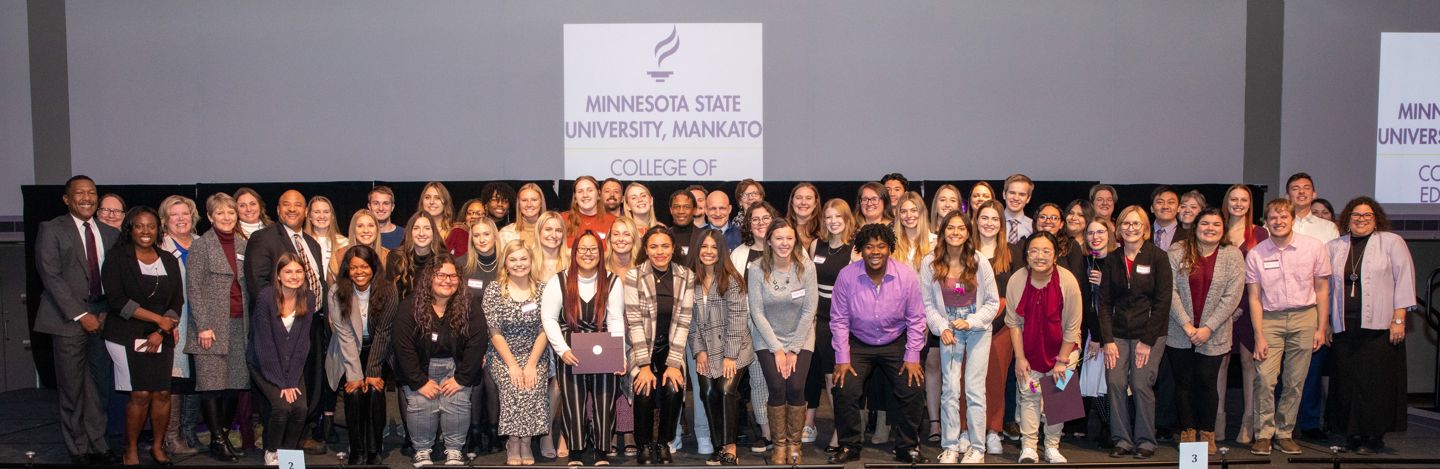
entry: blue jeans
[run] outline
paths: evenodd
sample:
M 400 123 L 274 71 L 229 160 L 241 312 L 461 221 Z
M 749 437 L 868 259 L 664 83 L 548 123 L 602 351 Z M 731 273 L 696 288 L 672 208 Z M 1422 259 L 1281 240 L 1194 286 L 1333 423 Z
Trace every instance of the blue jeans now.
M 1312 353 L 1307 375 L 1305 379 L 1296 423 L 1296 427 L 1301 431 L 1322 428 L 1325 399 L 1322 384 L 1322 377 L 1325 359 L 1328 354 L 1329 346 L 1322 346 L 1319 350 Z
M 403 388 L 406 406 L 405 416 L 409 430 L 412 445 L 418 450 L 427 450 L 433 448 L 437 426 L 440 431 L 446 449 L 460 451 L 465 441 L 470 422 L 471 400 L 471 387 L 465 387 L 449 397 L 438 393 L 435 399 L 429 399 L 418 393 L 417 389 L 406 386 Z M 454 360 L 450 358 L 430 359 L 429 378 L 437 383 L 454 376 L 456 369 Z
M 968 426 L 968 438 L 972 448 L 984 449 L 986 432 L 986 384 L 992 335 L 988 330 L 973 331 L 953 331 L 957 343 L 948 346 L 943 344 L 939 345 L 943 381 L 940 416 L 942 425 L 941 447 L 946 450 L 959 451 L 961 438 L 960 403 L 962 389 L 966 404 L 966 422 Z

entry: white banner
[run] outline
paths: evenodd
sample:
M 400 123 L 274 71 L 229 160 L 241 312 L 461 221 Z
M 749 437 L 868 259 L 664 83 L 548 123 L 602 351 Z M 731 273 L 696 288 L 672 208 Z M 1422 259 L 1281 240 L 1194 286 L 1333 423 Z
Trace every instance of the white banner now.
M 632 180 L 736 180 L 746 178 L 763 179 L 763 88 L 762 25 L 757 23 L 735 24 L 570 24 L 564 26 L 564 107 L 565 177 L 570 180 L 584 175 Z
M 1378 103 L 1375 196 L 1380 203 L 1414 203 L 1433 204 L 1440 203 L 1440 59 L 1440 33 L 1382 33 L 1378 94 Z

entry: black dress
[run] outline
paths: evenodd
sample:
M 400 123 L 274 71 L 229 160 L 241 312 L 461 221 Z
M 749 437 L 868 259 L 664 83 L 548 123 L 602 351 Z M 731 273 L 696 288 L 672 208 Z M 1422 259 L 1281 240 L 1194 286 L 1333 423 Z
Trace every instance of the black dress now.
M 1390 344 L 1388 329 L 1378 330 L 1361 328 L 1362 301 L 1365 295 L 1359 274 L 1352 281 L 1350 272 L 1359 272 L 1355 266 L 1363 265 L 1363 253 L 1370 237 L 1353 237 L 1344 271 L 1333 275 L 1344 275 L 1344 291 L 1330 293 L 1345 295 L 1343 318 L 1346 331 L 1334 334 L 1329 365 L 1334 367 L 1331 376 L 1330 394 L 1325 412 L 1328 427 L 1333 431 L 1346 435 L 1378 438 L 1389 432 L 1405 431 L 1407 423 L 1406 354 L 1403 341 L 1399 344 Z
M 828 243 L 821 240 L 812 254 L 816 270 L 816 278 L 819 295 L 816 312 L 815 331 L 815 350 L 809 370 L 805 392 L 808 406 L 812 409 L 819 407 L 820 396 L 826 384 L 824 375 L 832 372 L 835 364 L 835 356 L 831 348 L 832 334 L 830 327 L 830 319 L 831 297 L 836 279 L 841 269 L 850 264 L 853 246 L 848 243 L 834 249 L 830 248 Z
M 101 272 L 107 300 L 113 312 L 105 323 L 102 333 L 115 366 L 115 386 L 117 391 L 170 391 L 175 341 L 173 335 L 164 333 L 160 353 L 136 352 L 136 340 L 144 340 L 152 333 L 159 330 L 159 325 L 132 317 L 136 307 L 179 320 L 184 301 L 183 289 L 178 261 L 172 255 L 160 249 L 155 249 L 158 258 L 154 263 L 142 266 L 132 246 L 119 246 L 108 254 Z

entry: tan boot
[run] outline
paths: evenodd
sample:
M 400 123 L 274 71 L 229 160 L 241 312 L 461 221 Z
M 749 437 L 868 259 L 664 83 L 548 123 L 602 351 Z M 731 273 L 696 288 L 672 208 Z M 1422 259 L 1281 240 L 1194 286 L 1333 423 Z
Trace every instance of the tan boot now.
M 1186 443 L 1197 442 L 1197 430 L 1192 428 L 1183 429 L 1180 433 L 1179 440 L 1180 443 Z
M 788 430 L 788 406 L 767 406 L 767 415 L 773 446 L 770 457 L 770 465 L 783 465 L 787 464 L 790 440 Z
M 1206 431 L 1198 431 L 1198 441 L 1202 441 L 1208 443 L 1208 454 L 1213 455 L 1217 453 L 1215 433 Z
M 790 464 L 798 465 L 803 464 L 802 459 L 803 448 L 801 443 L 803 436 L 804 423 L 807 410 L 806 405 L 793 405 L 788 407 L 787 422 L 787 429 L 789 433 L 789 451 L 791 460 Z

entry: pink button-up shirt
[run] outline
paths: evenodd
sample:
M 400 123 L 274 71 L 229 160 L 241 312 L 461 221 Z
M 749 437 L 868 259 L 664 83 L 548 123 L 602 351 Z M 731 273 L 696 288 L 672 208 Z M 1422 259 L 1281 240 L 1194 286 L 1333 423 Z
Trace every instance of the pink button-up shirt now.
M 1264 311 L 1276 311 L 1289 310 L 1316 305 L 1317 301 L 1314 285 L 1315 279 L 1330 277 L 1331 265 L 1326 247 L 1317 239 L 1298 233 L 1293 233 L 1289 244 L 1283 248 L 1276 247 L 1273 236 L 1256 245 L 1246 256 L 1246 284 L 1260 284 L 1261 290 L 1261 306 Z

